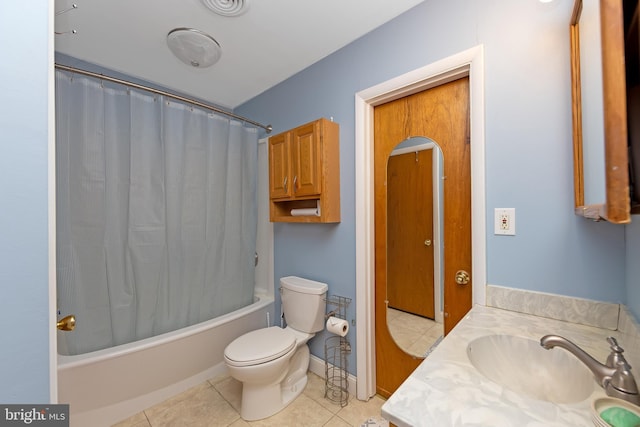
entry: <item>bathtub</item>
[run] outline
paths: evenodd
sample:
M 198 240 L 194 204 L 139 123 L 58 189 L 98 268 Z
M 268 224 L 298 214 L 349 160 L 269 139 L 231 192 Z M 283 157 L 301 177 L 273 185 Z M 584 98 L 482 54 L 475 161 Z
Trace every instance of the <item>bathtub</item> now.
M 235 338 L 246 332 L 267 326 L 268 314 L 273 309 L 273 296 L 258 295 L 252 305 L 214 319 L 199 324 L 132 343 L 75 356 L 58 355 L 58 402 L 70 405 L 71 426 L 109 426 L 187 389 L 226 372 L 223 356 L 225 347 Z

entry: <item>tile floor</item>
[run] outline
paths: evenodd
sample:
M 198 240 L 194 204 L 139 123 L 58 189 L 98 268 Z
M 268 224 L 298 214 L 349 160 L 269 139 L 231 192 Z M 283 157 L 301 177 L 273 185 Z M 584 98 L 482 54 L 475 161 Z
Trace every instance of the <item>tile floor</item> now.
M 387 316 L 389 330 L 396 343 L 408 353 L 418 357 L 424 357 L 430 349 L 444 334 L 443 324 L 435 322 L 435 321 L 398 310 L 388 308 Z
M 214 378 L 114 425 L 114 427 L 167 427 L 171 426 L 190 427 L 227 427 L 258 426 L 262 427 L 275 426 L 284 427 L 313 426 L 336 427 L 363 426 L 368 419 L 373 418 L 385 422 L 380 415 L 380 409 L 385 400 L 379 396 L 375 396 L 366 403 L 350 397 L 349 404 L 343 407 L 324 398 L 324 380 L 310 372 L 309 381 L 303 393 L 286 408 L 272 417 L 257 421 L 247 422 L 241 419 L 239 413 L 241 394 L 241 383 L 230 377 Z

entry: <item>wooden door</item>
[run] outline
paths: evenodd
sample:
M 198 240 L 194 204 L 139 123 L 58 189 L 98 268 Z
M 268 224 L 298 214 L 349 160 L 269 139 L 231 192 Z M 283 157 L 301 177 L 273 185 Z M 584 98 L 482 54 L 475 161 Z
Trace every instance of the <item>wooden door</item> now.
M 376 384 L 377 392 L 386 397 L 390 396 L 418 365 L 422 361 L 409 355 L 398 347 L 389 333 L 386 320 L 387 280 L 387 204 L 386 169 L 388 156 L 398 143 L 410 137 L 422 136 L 432 139 L 440 146 L 443 156 L 443 179 L 444 279 L 444 326 L 446 335 L 470 309 L 472 300 L 472 278 L 467 285 L 458 285 L 455 281 L 456 271 L 463 270 L 471 274 L 471 198 L 470 169 L 469 81 L 466 77 L 374 107 L 374 147 L 375 264 Z
M 435 317 L 434 300 L 434 256 L 433 231 L 433 158 L 431 149 L 396 155 L 389 157 L 387 167 L 387 298 L 389 307 L 432 319 Z
M 321 152 L 320 129 L 319 122 L 315 122 L 301 126 L 293 130 L 292 141 L 293 153 L 292 151 L 293 167 L 293 193 L 294 197 L 300 197 L 320 194 L 321 190 L 321 163 L 322 165 Z

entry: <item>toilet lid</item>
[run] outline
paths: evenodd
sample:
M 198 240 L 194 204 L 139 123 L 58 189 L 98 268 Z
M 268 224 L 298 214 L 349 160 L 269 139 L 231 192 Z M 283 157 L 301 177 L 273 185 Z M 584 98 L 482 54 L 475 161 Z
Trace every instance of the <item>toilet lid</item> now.
M 274 326 L 272 327 L 255 330 L 240 336 L 228 345 L 225 350 L 225 356 L 228 361 L 237 366 L 255 365 L 267 362 L 278 358 L 285 354 L 294 348 L 296 343 L 295 336 L 288 330 Z

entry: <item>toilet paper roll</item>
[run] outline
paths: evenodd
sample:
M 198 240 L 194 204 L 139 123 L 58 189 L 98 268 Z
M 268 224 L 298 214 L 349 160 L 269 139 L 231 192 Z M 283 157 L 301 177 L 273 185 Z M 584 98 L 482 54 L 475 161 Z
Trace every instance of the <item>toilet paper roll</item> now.
M 327 319 L 326 326 L 327 331 L 342 337 L 346 336 L 349 330 L 349 325 L 347 320 L 342 319 L 332 316 Z
M 298 209 L 291 209 L 291 216 L 319 216 L 319 213 L 317 208 L 302 208 Z

